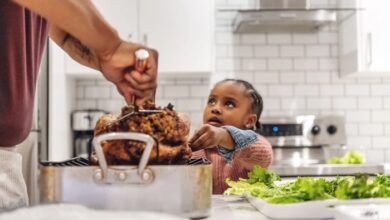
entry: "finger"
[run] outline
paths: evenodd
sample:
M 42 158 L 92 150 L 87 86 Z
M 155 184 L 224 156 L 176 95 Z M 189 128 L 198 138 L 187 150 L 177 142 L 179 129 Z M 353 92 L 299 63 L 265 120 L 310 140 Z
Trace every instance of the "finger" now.
M 196 148 L 201 148 L 203 149 L 209 147 L 208 142 L 207 140 L 209 139 L 209 135 L 206 133 L 202 134 L 194 143 L 194 146 L 198 147 Z
M 204 126 L 202 126 L 202 127 L 195 131 L 195 132 L 190 140 L 191 143 L 194 143 L 205 131 L 206 130 Z
M 157 82 L 154 80 L 146 79 L 148 80 L 141 80 L 136 78 L 133 74 L 137 73 L 139 72 L 134 71 L 133 72 L 129 74 L 125 74 L 125 78 L 130 85 L 135 89 L 143 91 L 147 90 L 156 89 L 157 87 Z

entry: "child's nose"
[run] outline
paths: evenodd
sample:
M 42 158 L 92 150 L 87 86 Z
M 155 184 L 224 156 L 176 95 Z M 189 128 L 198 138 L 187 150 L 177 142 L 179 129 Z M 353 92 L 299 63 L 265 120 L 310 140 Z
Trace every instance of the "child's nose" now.
M 219 105 L 216 105 L 212 107 L 211 112 L 214 114 L 221 114 L 221 109 L 220 111 Z

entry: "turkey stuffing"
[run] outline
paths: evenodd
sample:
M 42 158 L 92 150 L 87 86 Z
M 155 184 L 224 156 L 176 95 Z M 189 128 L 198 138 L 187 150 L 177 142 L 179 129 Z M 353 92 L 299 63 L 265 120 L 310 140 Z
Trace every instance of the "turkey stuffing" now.
M 127 106 L 122 108 L 121 115 L 117 116 L 109 114 L 101 117 L 97 122 L 94 135 L 97 136 L 104 133 L 117 132 L 137 132 L 147 134 L 151 136 L 155 139 L 156 143 L 153 147 L 148 164 L 185 164 L 191 157 L 192 151 L 188 145 L 189 121 L 185 116 L 179 114 L 173 110 L 173 106 L 170 104 L 166 107 L 156 107 L 154 103 L 150 102 L 146 102 L 140 109 L 151 110 L 162 110 L 158 113 L 137 113 L 118 121 L 121 116 L 125 115 L 134 109 Z M 104 141 L 101 143 L 108 165 L 133 165 L 138 164 L 146 144 L 142 142 L 131 140 L 114 140 L 110 141 Z

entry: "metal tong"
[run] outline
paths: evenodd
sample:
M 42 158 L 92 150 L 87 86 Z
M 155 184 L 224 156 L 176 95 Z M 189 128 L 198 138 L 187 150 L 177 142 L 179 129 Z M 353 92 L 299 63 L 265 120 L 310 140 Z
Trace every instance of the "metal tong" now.
M 147 110 L 139 109 L 139 108 L 136 103 L 136 97 L 134 94 L 132 97 L 131 105 L 127 106 L 133 110 L 130 112 L 120 117 L 116 120 L 109 123 L 108 122 L 108 126 L 109 126 L 129 117 L 133 115 L 140 114 L 160 113 L 164 112 L 161 110 Z M 137 49 L 135 53 L 136 60 L 135 63 L 135 69 L 141 73 L 143 73 L 145 70 L 147 62 L 147 60 L 150 56 L 148 51 L 144 49 Z

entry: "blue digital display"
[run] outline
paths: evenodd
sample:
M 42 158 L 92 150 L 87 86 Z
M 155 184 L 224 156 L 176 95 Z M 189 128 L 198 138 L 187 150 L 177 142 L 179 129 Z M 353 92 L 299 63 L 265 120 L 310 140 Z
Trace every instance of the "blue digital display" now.
M 262 134 L 265 136 L 271 136 L 275 137 L 284 136 L 299 136 L 303 134 L 303 128 L 302 124 L 263 124 L 263 129 Z

